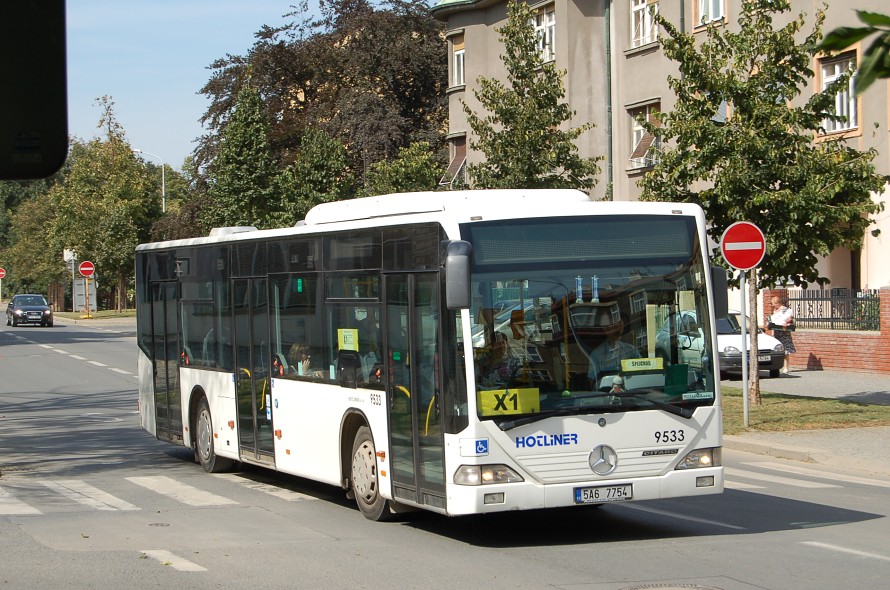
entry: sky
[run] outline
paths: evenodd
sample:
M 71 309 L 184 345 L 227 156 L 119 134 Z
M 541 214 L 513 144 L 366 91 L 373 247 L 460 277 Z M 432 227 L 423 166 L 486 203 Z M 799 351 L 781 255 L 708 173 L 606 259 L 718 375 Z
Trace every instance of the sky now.
M 183 161 L 196 148 L 195 139 L 207 132 L 199 122 L 210 102 L 199 91 L 211 77 L 210 63 L 227 55 L 246 55 L 255 42 L 255 34 L 263 25 L 278 26 L 292 21 L 284 17 L 296 0 L 66 0 L 68 103 L 69 134 L 85 141 L 101 136 L 97 125 L 102 112 L 95 99 L 108 94 L 114 102 L 114 111 L 132 147 L 158 157 L 143 156 L 157 164 L 161 161 L 180 171 Z

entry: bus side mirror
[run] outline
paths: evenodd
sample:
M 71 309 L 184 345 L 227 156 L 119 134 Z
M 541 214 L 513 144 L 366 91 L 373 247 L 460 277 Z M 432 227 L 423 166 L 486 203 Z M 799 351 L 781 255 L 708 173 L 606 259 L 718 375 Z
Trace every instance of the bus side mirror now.
M 726 318 L 729 314 L 728 303 L 728 283 L 727 272 L 724 268 L 717 266 L 711 266 L 711 280 L 714 297 L 714 313 L 716 319 Z
M 446 306 L 448 310 L 468 309 L 471 305 L 470 269 L 470 264 L 472 253 L 472 247 L 470 243 L 465 241 L 452 241 L 447 244 L 445 259 L 445 291 Z

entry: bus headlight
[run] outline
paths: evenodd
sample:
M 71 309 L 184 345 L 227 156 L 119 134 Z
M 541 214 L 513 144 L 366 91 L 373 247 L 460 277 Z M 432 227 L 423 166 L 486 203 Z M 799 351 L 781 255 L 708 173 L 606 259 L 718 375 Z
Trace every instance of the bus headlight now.
M 710 467 L 720 466 L 722 463 L 721 448 L 717 448 L 697 449 L 686 455 L 678 464 L 675 469 L 680 470 Z
M 460 485 L 469 485 L 473 486 L 482 485 L 523 482 L 525 480 L 508 466 L 501 464 L 493 464 L 491 465 L 462 465 L 456 471 L 453 479 L 455 484 Z

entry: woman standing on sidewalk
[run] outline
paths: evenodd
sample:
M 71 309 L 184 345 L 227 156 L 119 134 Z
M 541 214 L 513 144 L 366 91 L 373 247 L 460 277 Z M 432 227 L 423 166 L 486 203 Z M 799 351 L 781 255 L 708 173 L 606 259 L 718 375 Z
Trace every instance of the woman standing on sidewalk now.
M 781 342 L 785 350 L 782 373 L 788 374 L 789 370 L 789 355 L 796 352 L 791 333 L 789 329 L 793 324 L 794 319 L 793 312 L 778 295 L 774 295 L 771 300 L 772 302 L 773 312 L 769 319 L 769 323 L 772 324 L 773 331 L 775 338 Z

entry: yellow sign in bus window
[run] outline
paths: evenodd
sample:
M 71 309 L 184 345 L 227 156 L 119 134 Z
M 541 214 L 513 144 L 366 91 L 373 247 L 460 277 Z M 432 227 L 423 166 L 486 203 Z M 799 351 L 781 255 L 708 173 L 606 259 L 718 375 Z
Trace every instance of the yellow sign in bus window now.
M 477 396 L 480 412 L 482 416 L 508 415 L 515 414 L 534 413 L 540 411 L 540 396 L 538 388 L 517 388 L 513 389 L 487 390 L 478 390 Z
M 663 358 L 659 357 L 655 357 L 653 358 L 633 358 L 621 360 L 621 369 L 623 373 L 637 372 L 642 371 L 663 371 Z

